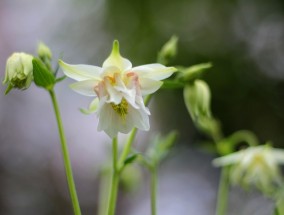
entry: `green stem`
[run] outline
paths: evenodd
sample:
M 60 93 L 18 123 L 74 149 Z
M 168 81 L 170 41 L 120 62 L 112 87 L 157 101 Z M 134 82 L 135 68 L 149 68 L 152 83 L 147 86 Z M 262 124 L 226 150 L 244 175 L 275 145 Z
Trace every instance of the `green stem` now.
M 137 128 L 136 128 L 132 129 L 132 130 L 123 150 L 118 162 L 118 171 L 120 172 L 123 168 L 124 162 L 128 155 L 131 149 L 131 147 L 137 132 Z
M 157 192 L 158 176 L 157 167 L 155 164 L 151 169 L 151 185 L 150 189 L 151 187 L 150 193 L 151 191 L 151 215 L 157 215 Z
M 68 186 L 73 206 L 74 214 L 77 215 L 81 215 L 81 212 L 77 195 L 74 181 L 73 176 L 71 164 L 69 156 L 68 149 L 65 136 L 62 122 L 58 105 L 57 101 L 56 96 L 53 90 L 49 90 L 49 93 L 51 97 L 54 110 L 55 113 L 58 126 L 59 135 L 60 135 L 61 146 L 63 157 L 66 174 Z
M 223 167 L 222 169 L 221 176 L 219 184 L 218 195 L 216 213 L 216 215 L 225 215 L 227 210 L 228 195 L 229 189 L 229 180 L 228 175 L 229 171 L 229 167 Z
M 117 142 L 117 138 L 113 138 L 112 144 L 113 156 L 113 170 L 112 177 L 111 188 L 109 198 L 108 211 L 108 215 L 114 215 L 115 213 L 116 203 L 118 190 L 119 180 L 119 175 L 117 163 L 118 149 Z

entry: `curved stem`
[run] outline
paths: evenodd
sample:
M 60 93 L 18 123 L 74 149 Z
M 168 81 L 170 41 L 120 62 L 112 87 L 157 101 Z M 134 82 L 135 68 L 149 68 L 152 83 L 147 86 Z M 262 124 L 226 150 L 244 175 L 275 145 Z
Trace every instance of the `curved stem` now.
M 74 214 L 77 215 L 81 215 L 81 212 L 78 199 L 74 181 L 73 176 L 71 164 L 67 145 L 65 136 L 62 122 L 58 105 L 57 101 L 56 96 L 53 90 L 50 90 L 49 93 L 51 97 L 54 110 L 56 117 L 61 144 L 62 153 L 63 157 L 66 174 L 68 186 L 73 206 Z
M 228 175 L 229 171 L 229 167 L 223 167 L 222 169 L 221 176 L 219 184 L 218 193 L 217 206 L 216 211 L 216 215 L 225 215 L 227 210 L 228 195 L 229 189 L 229 180 Z
M 157 167 L 156 165 L 151 168 L 151 191 L 150 189 L 151 193 L 151 215 L 156 215 L 157 213 L 157 190 L 158 178 Z
M 117 143 L 117 138 L 113 138 L 112 144 L 113 158 L 113 170 L 112 177 L 111 188 L 109 197 L 108 212 L 107 214 L 109 215 L 113 215 L 115 214 L 116 202 L 118 190 L 119 180 L 119 175 L 117 163 L 118 148 Z

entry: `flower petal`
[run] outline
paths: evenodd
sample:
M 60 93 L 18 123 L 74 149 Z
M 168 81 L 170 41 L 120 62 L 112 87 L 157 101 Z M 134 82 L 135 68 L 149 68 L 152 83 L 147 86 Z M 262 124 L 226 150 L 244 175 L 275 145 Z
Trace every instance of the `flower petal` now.
M 159 81 L 147 78 L 142 78 L 142 76 L 139 80 L 140 88 L 141 86 L 141 91 L 142 95 L 146 95 L 154 93 L 156 91 L 162 86 L 163 82 L 161 81 Z
M 100 101 L 100 106 L 98 109 L 97 113 L 99 118 L 99 122 L 97 130 L 99 131 L 103 131 L 109 136 L 112 138 L 116 137 L 117 136 L 121 126 L 121 118 L 113 109 L 110 103 L 105 103 L 105 98 L 102 98 L 104 99 Z
M 71 84 L 70 87 L 72 89 L 78 93 L 87 96 L 97 96 L 97 95 L 94 89 L 98 82 L 97 80 L 84 80 L 86 81 L 81 81 Z
M 237 153 L 233 153 L 222 157 L 217 158 L 213 160 L 213 165 L 217 167 L 230 165 L 233 164 L 240 162 L 242 155 L 240 152 L 235 152 Z
M 173 72 L 177 71 L 177 69 L 173 67 L 166 67 L 161 64 L 146 64 L 148 65 L 144 65 L 132 68 L 131 71 L 136 72 L 134 73 L 138 74 L 139 78 L 148 78 L 154 80 L 161 80 L 165 79 L 169 77 L 173 74 Z
M 104 68 L 109 67 L 116 67 L 120 70 L 123 71 L 128 70 L 132 68 L 132 64 L 131 63 L 128 59 L 124 58 L 120 55 L 119 47 L 119 43 L 116 39 L 113 43 L 113 46 L 112 51 L 110 55 L 104 62 L 102 67 Z
M 100 80 L 100 76 L 101 68 L 96 66 L 80 64 L 76 65 L 74 65 L 68 64 L 60 60 L 58 62 L 63 71 L 65 75 L 73 79 L 78 81 L 82 81 L 90 79 L 93 79 Z

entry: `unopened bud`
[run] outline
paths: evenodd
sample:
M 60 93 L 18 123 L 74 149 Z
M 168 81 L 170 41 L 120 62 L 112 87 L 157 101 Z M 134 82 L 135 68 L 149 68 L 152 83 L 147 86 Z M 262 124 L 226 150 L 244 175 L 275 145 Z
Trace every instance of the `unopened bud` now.
M 177 52 L 177 46 L 178 38 L 176 36 L 172 36 L 170 40 L 166 43 L 165 44 L 162 48 L 158 55 L 158 62 L 162 64 L 166 65 L 176 56 Z
M 30 85 L 33 79 L 33 63 L 32 65 L 33 56 L 25 53 L 14 53 L 7 59 L 6 68 L 6 72 L 4 80 L 3 79 L 3 84 L 8 84 L 8 86 L 4 94 L 8 94 L 11 89 L 16 88 L 23 90 L 27 89 Z
M 209 88 L 206 82 L 205 82 L 201 80 L 196 80 L 194 83 L 189 85 L 184 88 L 184 98 L 186 106 L 193 120 L 197 120 L 200 117 L 206 117 L 210 118 L 211 116 L 210 104 L 211 96 Z
M 53 59 L 52 58 L 52 53 L 48 46 L 42 42 L 41 41 L 38 45 L 37 51 L 38 55 L 41 59 L 45 59 L 47 58 L 49 60 Z

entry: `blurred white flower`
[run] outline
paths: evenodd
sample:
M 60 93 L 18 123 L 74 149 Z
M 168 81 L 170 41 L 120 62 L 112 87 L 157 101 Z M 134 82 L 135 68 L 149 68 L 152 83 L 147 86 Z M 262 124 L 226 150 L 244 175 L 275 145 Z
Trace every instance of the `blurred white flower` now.
M 99 102 L 98 106 L 96 110 L 99 120 L 98 131 L 104 131 L 111 137 L 117 136 L 118 132 L 124 133 L 128 133 L 132 128 L 136 127 L 142 130 L 149 130 L 149 117 L 150 113 L 147 107 L 145 107 L 142 96 L 153 93 L 159 89 L 162 84 L 161 80 L 169 77 L 176 69 L 173 67 L 166 67 L 160 64 L 152 64 L 144 65 L 132 68 L 131 62 L 120 55 L 118 41 L 114 41 L 112 51 L 109 57 L 104 62 L 102 67 L 87 65 L 73 65 L 67 64 L 60 60 L 59 63 L 65 75 L 77 81 L 69 86 L 75 91 L 86 96 L 94 96 L 98 98 Z
M 260 145 L 262 146 L 249 147 L 246 149 L 224 156 L 213 160 L 213 164 L 216 166 L 226 166 L 231 165 L 229 174 L 231 183 L 234 184 L 238 184 L 246 186 L 250 185 L 254 185 L 259 188 L 266 191 L 273 187 L 274 184 L 281 184 L 281 176 L 279 168 L 279 164 L 284 164 L 284 150 L 274 148 L 269 145 Z

